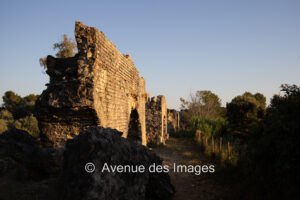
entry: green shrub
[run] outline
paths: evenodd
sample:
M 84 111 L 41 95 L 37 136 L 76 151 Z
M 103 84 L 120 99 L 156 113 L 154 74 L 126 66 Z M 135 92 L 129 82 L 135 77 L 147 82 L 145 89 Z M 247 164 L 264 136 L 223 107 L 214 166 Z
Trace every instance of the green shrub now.
M 226 113 L 227 119 L 229 123 L 229 132 L 236 137 L 246 137 L 253 133 L 257 131 L 263 118 L 265 114 L 266 104 L 266 100 L 265 96 L 259 93 L 253 94 L 249 92 L 246 92 L 242 95 L 234 97 L 231 102 L 226 105 L 227 112 Z
M 11 126 L 12 121 L 13 123 L 13 116 L 8 110 L 4 109 L 0 111 L 0 134 L 4 132 L 10 128 Z
M 17 120 L 13 122 L 13 126 L 16 128 L 24 130 L 31 134 L 32 136 L 37 137 L 39 134 L 38 122 L 36 118 L 31 114 L 31 115 L 25 117 Z
M 0 119 L 7 120 L 13 120 L 13 116 L 12 113 L 5 109 L 4 109 L 0 111 Z
M 263 127 L 260 132 L 253 136 L 249 142 L 248 149 L 243 157 L 242 161 L 245 166 L 245 170 L 252 170 L 256 184 L 260 185 L 265 194 L 277 197 L 283 199 L 299 199 L 299 191 L 298 189 L 300 177 L 299 169 L 298 168 L 300 160 L 300 122 L 300 88 L 295 85 L 282 85 L 281 88 L 286 93 L 282 96 L 276 95 L 271 99 L 270 106 L 268 107 L 266 116 L 263 122 Z
M 207 119 L 203 118 L 193 117 L 191 121 L 191 131 L 193 131 L 200 130 L 203 134 L 205 136 L 209 137 L 209 138 L 213 136 L 216 137 L 224 136 L 226 132 L 227 124 L 226 120 L 224 118 L 220 118 L 215 120 Z
M 3 119 L 0 119 L 0 134 L 6 131 L 7 129 L 8 131 L 7 121 Z
M 35 95 L 31 94 L 24 97 L 22 97 L 12 91 L 7 91 L 2 98 L 3 98 L 3 107 L 11 113 L 12 113 L 14 119 L 17 120 L 24 117 L 29 115 L 33 113 L 35 103 L 38 97 L 38 95 Z

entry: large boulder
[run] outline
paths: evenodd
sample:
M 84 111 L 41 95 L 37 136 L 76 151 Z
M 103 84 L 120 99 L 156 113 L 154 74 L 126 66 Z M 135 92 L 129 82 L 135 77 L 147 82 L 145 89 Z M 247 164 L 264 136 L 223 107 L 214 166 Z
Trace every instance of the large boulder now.
M 41 148 L 38 142 L 35 138 L 25 131 L 17 129 L 13 129 L 7 131 L 0 135 L 0 178 L 4 178 L 20 180 L 40 180 L 51 177 L 53 175 L 57 175 L 60 171 L 61 167 L 61 163 L 59 153 L 55 149 L 47 148 Z
M 129 141 L 121 137 L 122 133 L 114 129 L 92 126 L 78 135 L 72 140 L 68 140 L 66 144 L 66 149 L 64 153 L 64 158 L 62 176 L 60 180 L 60 198 L 66 200 L 114 200 L 132 200 L 155 199 L 170 199 L 175 192 L 173 186 L 171 185 L 168 173 L 149 173 L 146 169 L 144 173 L 126 173 L 110 172 L 106 171 L 102 172 L 105 162 L 108 166 L 119 165 L 126 166 L 124 165 L 137 166 L 142 165 L 147 169 L 153 164 L 162 165 L 161 159 L 154 153 L 145 147 Z M 94 172 L 90 173 L 86 172 L 85 167 L 86 163 L 93 163 L 96 167 Z

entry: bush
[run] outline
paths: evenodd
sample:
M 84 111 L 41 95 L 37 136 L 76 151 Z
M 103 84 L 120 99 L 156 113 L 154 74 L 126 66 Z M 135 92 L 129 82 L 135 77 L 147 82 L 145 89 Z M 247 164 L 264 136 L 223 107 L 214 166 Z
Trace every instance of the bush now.
M 266 102 L 266 98 L 262 94 L 258 93 L 254 94 L 254 95 L 249 92 L 245 92 L 243 95 L 235 97 L 231 102 L 226 104 L 227 114 L 226 112 L 227 119 L 229 123 L 229 132 L 239 137 L 246 137 L 256 131 L 256 130 L 260 125 L 265 113 Z
M 39 95 L 35 95 L 31 94 L 24 97 L 22 97 L 18 95 L 11 91 L 6 91 L 3 97 L 3 101 L 4 103 L 0 110 L 0 133 L 1 133 L 9 129 L 16 128 L 24 130 L 31 134 L 32 136 L 37 137 L 39 134 L 38 122 L 37 120 L 33 115 L 33 114 L 35 103 Z
M 31 114 L 31 115 L 25 117 L 17 120 L 13 122 L 13 126 L 18 129 L 24 130 L 31 134 L 32 136 L 37 137 L 38 137 L 39 133 L 38 122 L 36 118 Z
M 34 113 L 33 112 L 35 103 L 36 99 L 37 101 L 38 95 L 35 95 L 31 94 L 24 97 L 22 97 L 15 93 L 11 91 L 7 91 L 2 98 L 4 103 L 3 105 L 5 109 L 12 113 L 14 119 L 17 120 L 24 117 Z
M 13 122 L 13 116 L 8 110 L 4 109 L 3 108 L 0 112 L 0 134 L 7 130 L 11 127 L 11 123 Z
M 7 121 L 2 119 L 0 119 L 0 134 L 1 134 L 7 130 L 8 130 Z
M 11 114 L 8 110 L 4 109 L 0 111 L 0 119 L 6 120 L 10 121 L 8 120 L 13 120 L 13 117 L 12 112 Z
M 240 160 L 238 164 L 240 169 L 244 174 L 241 179 L 248 179 L 248 185 L 245 185 L 245 189 L 255 185 L 255 192 L 260 195 L 262 199 L 300 199 L 298 187 L 300 183 L 300 174 L 298 168 L 300 161 L 300 122 L 300 88 L 294 85 L 293 86 L 283 85 L 281 90 L 285 92 L 284 96 L 275 95 L 272 99 L 270 105 L 267 109 L 265 117 L 260 125 L 260 128 L 250 134 L 251 136 L 247 142 L 247 147 L 242 151 L 240 151 L 239 158 Z M 249 173 L 253 176 L 248 177 Z
M 193 117 L 191 121 L 191 131 L 193 131 L 200 130 L 203 134 L 205 136 L 209 137 L 209 138 L 213 136 L 216 137 L 225 136 L 226 132 L 227 124 L 226 120 L 224 118 L 220 118 L 215 120 L 207 119 L 203 118 Z
M 300 174 L 298 168 L 300 161 L 300 122 L 300 88 L 294 85 L 293 86 L 281 85 L 282 89 L 285 93 L 284 97 L 276 95 L 272 98 L 270 106 L 267 110 L 267 115 L 264 124 L 264 128 L 263 132 L 259 138 L 258 142 L 254 147 L 255 149 L 253 157 L 253 161 L 257 164 L 256 172 L 263 178 L 262 184 L 266 185 L 271 183 L 272 188 L 267 188 L 270 192 L 275 189 L 289 191 L 285 193 L 285 198 L 291 198 L 298 193 L 297 184 L 299 187 Z

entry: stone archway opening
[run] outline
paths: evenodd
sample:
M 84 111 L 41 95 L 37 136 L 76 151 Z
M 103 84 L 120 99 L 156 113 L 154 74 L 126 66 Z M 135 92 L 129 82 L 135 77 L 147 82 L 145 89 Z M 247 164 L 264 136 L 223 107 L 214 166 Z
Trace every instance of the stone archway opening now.
M 140 121 L 139 119 L 139 115 L 136 109 L 134 109 L 131 111 L 129 125 L 128 124 L 128 129 L 127 140 L 140 144 L 142 144 L 141 127 Z

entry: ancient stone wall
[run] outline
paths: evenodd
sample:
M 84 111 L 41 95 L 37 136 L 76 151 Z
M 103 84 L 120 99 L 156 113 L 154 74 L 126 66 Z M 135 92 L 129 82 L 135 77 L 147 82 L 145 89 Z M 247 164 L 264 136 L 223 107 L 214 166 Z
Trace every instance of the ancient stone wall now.
M 168 109 L 167 112 L 168 119 L 167 117 L 168 122 L 166 123 L 168 123 L 167 128 L 169 134 L 177 132 L 180 127 L 180 113 L 177 111 L 173 109 Z
M 123 133 L 123 137 L 136 142 L 146 145 L 145 108 L 145 81 L 140 76 L 129 55 L 124 55 L 120 53 L 112 42 L 106 39 L 105 34 L 95 28 L 86 26 L 80 22 L 76 22 L 75 31 L 75 35 L 78 49 L 78 53 L 75 57 L 62 59 L 54 58 L 48 55 L 47 62 L 47 73 L 50 77 L 50 82 L 47 88 L 39 98 L 36 104 L 36 116 L 39 121 L 39 127 L 41 131 L 41 140 L 46 144 L 57 146 L 63 146 L 65 142 L 68 138 L 72 138 L 88 127 L 94 125 L 98 125 L 115 129 Z
M 146 98 L 146 123 L 147 131 L 146 129 L 147 135 L 147 142 L 159 144 L 159 143 L 163 143 L 163 145 L 168 138 L 167 125 L 167 108 L 166 101 L 164 96 L 160 95 L 160 96 L 150 98 Z

